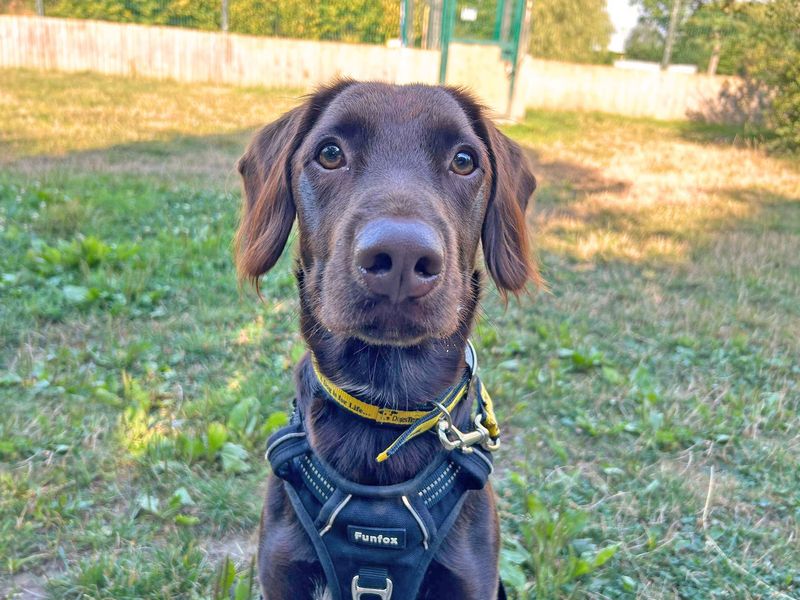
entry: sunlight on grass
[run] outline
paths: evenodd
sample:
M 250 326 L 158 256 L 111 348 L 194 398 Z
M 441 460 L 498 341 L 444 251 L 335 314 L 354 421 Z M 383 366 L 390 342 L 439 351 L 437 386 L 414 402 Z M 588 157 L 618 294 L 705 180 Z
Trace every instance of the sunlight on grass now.
M 550 115 L 533 113 L 533 126 L 509 128 L 510 133 L 520 133 L 521 142 L 533 144 L 534 170 L 541 181 L 538 195 L 539 211 L 534 224 L 541 248 L 569 256 L 577 260 L 623 260 L 631 262 L 666 261 L 672 263 L 689 262 L 699 247 L 710 242 L 718 231 L 728 229 L 736 223 L 759 220 L 766 194 L 772 195 L 772 202 L 789 206 L 800 198 L 800 181 L 791 163 L 771 159 L 758 150 L 690 143 L 680 140 L 680 130 L 668 124 L 637 122 L 631 126 L 615 117 L 604 120 L 595 115 L 554 115 L 552 125 L 540 125 L 550 121 Z M 565 134 L 567 140 L 573 139 L 579 123 L 587 126 L 577 143 L 565 147 L 557 136 L 551 144 L 541 145 L 536 137 L 537 131 L 545 131 L 547 139 L 556 135 L 558 123 L 571 123 Z M 587 156 L 575 150 L 580 144 L 605 149 L 601 157 Z M 644 130 L 651 139 L 644 146 L 641 137 Z M 748 190 L 758 190 L 754 197 Z
M 128 80 L 89 73 L 71 74 L 51 73 L 44 77 L 33 71 L 0 69 L 4 89 L 0 97 L 0 142 L 0 162 L 15 158 L 44 155 L 55 157 L 71 152 L 93 150 L 134 143 L 169 140 L 182 136 L 218 135 L 253 128 L 271 120 L 295 104 L 302 92 L 295 90 L 275 90 L 247 89 L 205 84 L 182 84 L 166 81 L 152 81 Z

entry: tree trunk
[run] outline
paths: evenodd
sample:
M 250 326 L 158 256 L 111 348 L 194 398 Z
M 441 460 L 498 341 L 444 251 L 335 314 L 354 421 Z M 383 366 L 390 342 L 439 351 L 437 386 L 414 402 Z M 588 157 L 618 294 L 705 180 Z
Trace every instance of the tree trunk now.
M 721 50 L 721 36 L 719 31 L 715 30 L 713 34 L 713 41 L 712 54 L 709 61 L 707 72 L 708 75 L 713 76 L 716 74 L 719 63 Z
M 670 64 L 671 58 L 680 10 L 681 0 L 673 0 L 672 8 L 666 41 L 663 55 L 661 63 L 661 69 L 666 70 Z

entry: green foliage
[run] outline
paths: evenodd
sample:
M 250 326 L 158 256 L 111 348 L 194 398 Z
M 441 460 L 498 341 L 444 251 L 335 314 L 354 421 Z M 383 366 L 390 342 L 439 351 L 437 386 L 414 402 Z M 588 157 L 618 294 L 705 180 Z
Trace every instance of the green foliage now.
M 613 30 L 604 0 L 543 0 L 534 2 L 531 20 L 530 51 L 534 57 L 589 63 L 606 62 L 607 58 L 606 48 Z
M 229 0 L 229 32 L 318 40 L 332 40 L 380 44 L 399 36 L 399 2 L 392 0 L 322 0 L 316 3 L 304 0 Z M 221 4 L 219 0 L 127 0 L 123 3 L 116 0 L 46 0 L 45 12 L 51 16 L 104 19 L 121 22 L 190 27 L 206 30 L 219 30 L 221 26 Z
M 671 62 L 695 64 L 705 70 L 715 52 L 719 57 L 718 73 L 740 75 L 745 81 L 744 87 L 725 91 L 722 99 L 736 119 L 759 126 L 764 123 L 775 136 L 774 147 L 791 152 L 800 150 L 800 3 L 793 0 L 776 0 L 766 3 L 725 0 L 697 1 L 684 4 Z M 652 0 L 639 0 L 645 14 L 626 43 L 626 54 L 631 58 L 658 61 L 662 55 L 671 2 Z
M 246 570 L 237 570 L 235 563 L 227 556 L 219 567 L 215 576 L 211 600 L 251 600 L 259 597 L 258 586 L 256 582 L 255 562 L 253 559 Z
M 743 38 L 752 27 L 753 17 L 761 8 L 753 3 L 740 3 L 729 0 L 696 0 L 692 2 L 682 2 L 682 10 L 679 16 L 671 60 L 675 64 L 694 64 L 702 71 L 707 70 L 713 55 L 718 55 L 717 73 L 729 75 L 740 74 L 744 66 L 744 51 Z M 643 15 L 626 42 L 625 51 L 626 57 L 633 59 L 660 62 L 663 54 L 672 5 L 670 1 L 641 0 L 639 3 L 643 11 Z
M 115 555 L 101 554 L 79 560 L 73 571 L 56 576 L 47 583 L 54 597 L 70 600 L 81 600 L 85 598 L 113 598 L 119 600 L 134 600 L 144 598 L 202 598 L 209 585 L 204 553 L 189 539 L 170 547 L 154 549 L 144 548 L 137 552 L 132 549 L 123 550 Z
M 181 26 L 203 29 L 219 29 L 220 5 L 219 0 L 126 0 L 122 2 L 115 0 L 45 0 L 45 14 L 52 16 L 79 18 L 99 19 L 130 23 L 144 23 L 158 25 Z
M 747 38 L 746 61 L 746 76 L 759 84 L 756 89 L 762 86 L 767 89 L 771 99 L 768 111 L 767 124 L 776 135 L 775 145 L 783 150 L 800 152 L 800 4 L 794 0 L 775 0 L 762 7 L 755 28 Z
M 514 500 L 511 509 L 515 515 L 512 526 L 516 536 L 507 539 L 501 555 L 501 575 L 520 600 L 529 598 L 546 599 L 561 597 L 579 579 L 595 572 L 613 558 L 619 547 L 615 544 L 608 544 L 600 547 L 590 538 L 585 537 L 590 518 L 590 513 L 569 506 L 564 495 L 558 499 L 549 493 L 547 499 L 531 490 L 526 480 L 517 473 L 511 473 L 510 480 Z

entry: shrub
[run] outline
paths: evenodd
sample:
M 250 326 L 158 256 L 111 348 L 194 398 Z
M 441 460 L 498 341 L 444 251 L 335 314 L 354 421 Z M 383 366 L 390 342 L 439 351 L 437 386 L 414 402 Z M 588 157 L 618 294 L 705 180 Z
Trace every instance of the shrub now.
M 752 41 L 748 55 L 747 77 L 769 88 L 773 96 L 767 111 L 767 124 L 776 136 L 775 145 L 782 149 L 795 152 L 800 151 L 800 4 L 795 0 L 775 0 L 764 7 L 763 13 L 758 19 L 758 26 L 754 28 Z

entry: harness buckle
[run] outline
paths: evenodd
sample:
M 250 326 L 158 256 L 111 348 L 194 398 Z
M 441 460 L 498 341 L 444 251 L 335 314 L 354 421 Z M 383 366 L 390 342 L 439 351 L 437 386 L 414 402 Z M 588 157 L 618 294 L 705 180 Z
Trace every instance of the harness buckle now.
M 376 596 L 381 600 L 391 600 L 393 588 L 393 584 L 391 579 L 386 576 L 386 586 L 384 589 L 380 589 L 368 587 L 363 587 L 359 586 L 359 575 L 355 575 L 352 580 L 351 587 L 352 600 L 359 600 L 364 595 L 372 595 Z
M 499 449 L 500 444 L 499 439 L 495 440 L 492 439 L 487 428 L 483 425 L 480 413 L 476 415 L 474 421 L 475 431 L 461 432 L 453 423 L 449 413 L 444 412 L 442 417 L 438 423 L 438 437 L 444 448 L 449 451 L 458 449 L 467 454 L 474 452 L 472 446 L 479 445 L 490 452 Z

